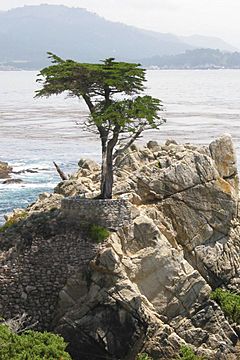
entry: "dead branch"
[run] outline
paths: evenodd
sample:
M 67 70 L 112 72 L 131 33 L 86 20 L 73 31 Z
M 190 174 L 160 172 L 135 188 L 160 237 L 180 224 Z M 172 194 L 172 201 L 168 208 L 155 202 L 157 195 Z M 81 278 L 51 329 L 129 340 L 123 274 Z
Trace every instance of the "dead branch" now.
M 54 165 L 61 179 L 64 181 L 69 179 L 70 178 L 66 175 L 65 174 L 55 162 L 53 162 Z
M 139 128 L 130 139 L 128 143 L 123 147 L 115 151 L 114 156 L 113 154 L 113 159 L 114 159 L 119 155 L 125 152 L 134 142 L 138 137 L 139 139 L 139 137 L 143 131 L 144 130 L 144 126 L 140 126 Z
M 31 318 L 25 313 L 21 314 L 23 315 L 18 315 L 13 318 L 7 320 L 3 320 L 3 322 L 2 323 L 8 327 L 12 332 L 16 333 L 20 333 L 26 331 L 35 327 L 38 323 L 38 321 L 32 324 L 28 325 L 25 324 L 28 323 L 29 323 Z

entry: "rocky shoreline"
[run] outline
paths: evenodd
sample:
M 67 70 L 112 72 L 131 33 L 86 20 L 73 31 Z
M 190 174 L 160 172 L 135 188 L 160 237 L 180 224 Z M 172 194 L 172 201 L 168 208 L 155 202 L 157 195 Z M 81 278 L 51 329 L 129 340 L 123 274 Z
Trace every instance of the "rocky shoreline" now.
M 27 313 L 30 322 L 37 324 L 35 328 L 51 330 L 63 335 L 69 344 L 68 349 L 74 360 L 100 359 L 133 359 L 141 352 L 146 352 L 155 360 L 176 358 L 182 344 L 187 344 L 199 355 L 203 355 L 210 360 L 239 360 L 239 326 L 225 317 L 221 309 L 210 297 L 211 291 L 219 287 L 240 293 L 240 220 L 238 212 L 239 186 L 235 152 L 231 137 L 225 135 L 206 146 L 180 145 L 173 141 L 167 141 L 164 146 L 152 141 L 143 149 L 134 145 L 126 154 L 116 159 L 114 198 L 127 200 L 131 209 L 131 223 L 111 232 L 110 236 L 100 244 L 93 243 L 81 221 L 73 223 L 62 208 L 62 199 L 71 196 L 79 196 L 85 199 L 95 198 L 98 194 L 100 175 L 99 165 L 92 160 L 81 160 L 77 172 L 57 186 L 53 194 L 42 194 L 37 201 L 25 210 L 18 210 L 8 217 L 8 225 L 0 234 L 1 287 L 0 302 L 0 316 L 10 318 L 22 313 Z
M 38 173 L 38 170 L 34 169 L 26 169 L 18 171 L 14 171 L 13 167 L 11 166 L 6 162 L 4 162 L 0 161 L 0 179 L 5 181 L 2 181 L 2 184 L 18 184 L 23 182 L 24 181 L 20 178 L 12 178 L 12 175 L 19 175 L 28 173 L 33 174 Z

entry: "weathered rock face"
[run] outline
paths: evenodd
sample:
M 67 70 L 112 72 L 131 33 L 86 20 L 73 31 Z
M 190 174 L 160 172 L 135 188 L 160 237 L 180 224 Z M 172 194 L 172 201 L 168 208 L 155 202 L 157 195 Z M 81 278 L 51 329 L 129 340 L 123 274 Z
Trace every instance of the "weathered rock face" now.
M 212 143 L 208 147 L 197 147 L 172 144 L 168 146 L 154 147 L 153 153 L 148 150 L 134 152 L 135 156 L 141 166 L 127 182 L 131 188 L 129 196 L 134 203 L 141 204 L 145 214 L 151 218 L 161 230 L 171 243 L 175 242 L 182 247 L 185 256 L 193 267 L 202 274 L 211 286 L 230 285 L 237 289 L 239 285 L 239 270 L 240 266 L 239 257 L 240 245 L 239 241 L 238 210 L 238 178 L 235 154 L 231 138 L 226 135 Z M 129 171 L 129 164 L 122 164 L 124 169 L 119 172 L 120 179 L 124 177 L 124 171 Z M 221 164 L 221 154 L 224 158 Z M 151 160 L 154 155 L 155 160 Z
M 208 299 L 210 288 L 198 272 L 193 269 L 183 257 L 183 253 L 172 248 L 165 237 L 161 234 L 150 220 L 136 218 L 134 224 L 134 232 L 129 243 L 126 239 L 129 235 L 129 229 L 111 236 L 104 248 L 90 263 L 86 269 L 70 278 L 60 293 L 60 299 L 53 329 L 65 337 L 70 344 L 68 349 L 74 359 L 97 359 L 100 355 L 107 359 L 135 359 L 136 354 L 143 350 L 152 355 L 154 359 L 173 359 L 182 344 L 187 343 L 192 345 L 199 353 L 207 355 L 211 359 L 225 359 L 228 354 L 234 352 L 233 346 L 237 341 L 237 335 L 225 319 L 219 307 Z M 149 238 L 149 243 L 146 247 L 146 238 Z M 221 328 L 219 332 L 219 323 Z
M 0 161 L 0 179 L 5 179 L 10 177 L 10 173 L 12 172 L 12 168 L 8 165 L 8 163 Z
M 10 233 L 3 235 L 2 246 L 10 241 L 2 257 L 9 273 L 0 278 L 4 283 L 4 301 L 14 308 L 13 314 L 20 310 L 35 314 L 39 307 L 43 318 L 50 300 L 55 310 L 47 314 L 46 323 L 52 321 L 51 328 L 64 336 L 69 343 L 68 350 L 76 360 L 115 359 L 133 360 L 140 351 L 147 352 L 155 359 L 175 359 L 181 344 L 189 344 L 198 353 L 212 360 L 238 360 L 237 347 L 238 336 L 216 303 L 208 299 L 211 289 L 221 285 L 236 291 L 240 291 L 240 220 L 238 216 L 238 179 L 235 154 L 231 138 L 226 135 L 207 146 L 178 145 L 172 140 L 161 146 L 151 141 L 146 148 L 140 149 L 134 145 L 126 155 L 115 160 L 119 166 L 115 176 L 114 194 L 117 199 L 121 195 L 131 203 L 132 222 L 115 232 L 100 246 L 88 248 L 88 242 L 84 240 L 85 234 L 78 229 L 73 229 L 66 218 L 61 217 L 60 206 L 63 196 L 81 195 L 87 198 L 96 196 L 99 190 L 100 168 L 94 162 L 80 160 L 80 170 L 68 180 L 59 184 L 53 195 L 43 195 L 28 211 L 30 216 L 18 230 L 18 241 L 15 245 Z M 44 222 L 39 228 L 34 225 L 35 218 L 49 211 L 54 220 Z M 28 274 L 35 281 L 35 291 L 25 292 Z M 32 240 L 24 245 L 25 230 L 34 234 Z M 14 280 L 14 274 L 20 272 L 25 284 L 18 285 L 21 278 Z M 80 254 L 86 246 L 90 257 L 82 259 Z M 50 289 L 46 267 L 55 287 Z M 38 258 L 42 260 L 37 273 L 34 266 Z M 60 266 L 50 269 L 51 258 Z M 10 283 L 13 289 L 7 294 Z M 12 250 L 17 247 L 18 252 Z
M 78 164 L 80 169 L 74 174 L 70 176 L 69 180 L 64 181 L 58 184 L 54 191 L 64 196 L 75 196 L 80 194 L 86 197 L 93 197 L 97 195 L 99 190 L 100 184 L 100 167 L 97 163 L 92 160 L 87 160 L 81 159 Z

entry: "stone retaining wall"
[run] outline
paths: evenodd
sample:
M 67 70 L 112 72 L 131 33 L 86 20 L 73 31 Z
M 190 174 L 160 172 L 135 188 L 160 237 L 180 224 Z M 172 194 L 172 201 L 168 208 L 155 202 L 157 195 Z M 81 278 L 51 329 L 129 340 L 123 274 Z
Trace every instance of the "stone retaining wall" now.
M 130 206 L 125 200 L 96 200 L 73 198 L 63 200 L 62 207 L 64 218 L 59 222 L 50 222 L 45 224 L 43 233 L 35 234 L 29 244 L 25 244 L 19 253 L 8 251 L 0 257 L 0 317 L 7 319 L 26 313 L 29 318 L 29 324 L 37 323 L 35 328 L 39 330 L 46 329 L 50 329 L 54 316 L 54 310 L 56 309 L 59 293 L 65 285 L 68 278 L 78 271 L 94 257 L 103 245 L 98 245 L 84 239 L 84 232 L 82 233 L 79 228 L 74 226 L 74 222 L 79 224 L 81 228 L 86 223 L 94 223 L 114 230 L 130 222 Z M 24 244 L 25 240 L 19 235 L 18 244 Z M 53 227 L 53 235 L 44 234 Z M 63 230 L 54 232 L 62 226 Z
M 5 257 L 5 261 L 0 261 L 0 317 L 7 319 L 26 313 L 29 319 L 29 324 L 37 323 L 35 329 L 40 330 L 49 328 L 52 321 L 57 304 L 59 292 L 64 286 L 68 278 L 78 271 L 94 257 L 100 247 L 83 239 L 80 234 L 72 233 L 69 228 L 69 232 L 63 235 L 57 235 L 47 239 L 41 237 L 33 239 L 32 245 L 14 257 L 10 255 Z
M 77 197 L 70 197 L 62 200 L 62 204 L 61 208 L 64 215 L 70 222 L 77 223 L 81 225 L 97 224 L 110 230 L 117 230 L 123 226 L 129 224 L 131 220 L 131 216 L 130 203 L 122 199 L 118 200 L 106 199 L 88 199 Z

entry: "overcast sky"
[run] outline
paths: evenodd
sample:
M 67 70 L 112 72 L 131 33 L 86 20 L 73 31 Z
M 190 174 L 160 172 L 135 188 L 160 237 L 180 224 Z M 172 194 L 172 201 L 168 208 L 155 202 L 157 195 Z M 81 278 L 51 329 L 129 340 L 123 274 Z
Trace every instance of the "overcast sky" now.
M 230 43 L 240 48 L 240 0 L 44 0 L 0 0 L 0 10 L 4 10 L 25 5 L 35 5 L 43 3 L 52 4 L 63 4 L 68 6 L 72 6 L 85 8 L 113 21 L 119 21 L 128 24 L 151 30 L 174 33 L 178 35 L 186 35 L 199 34 L 220 37 Z

